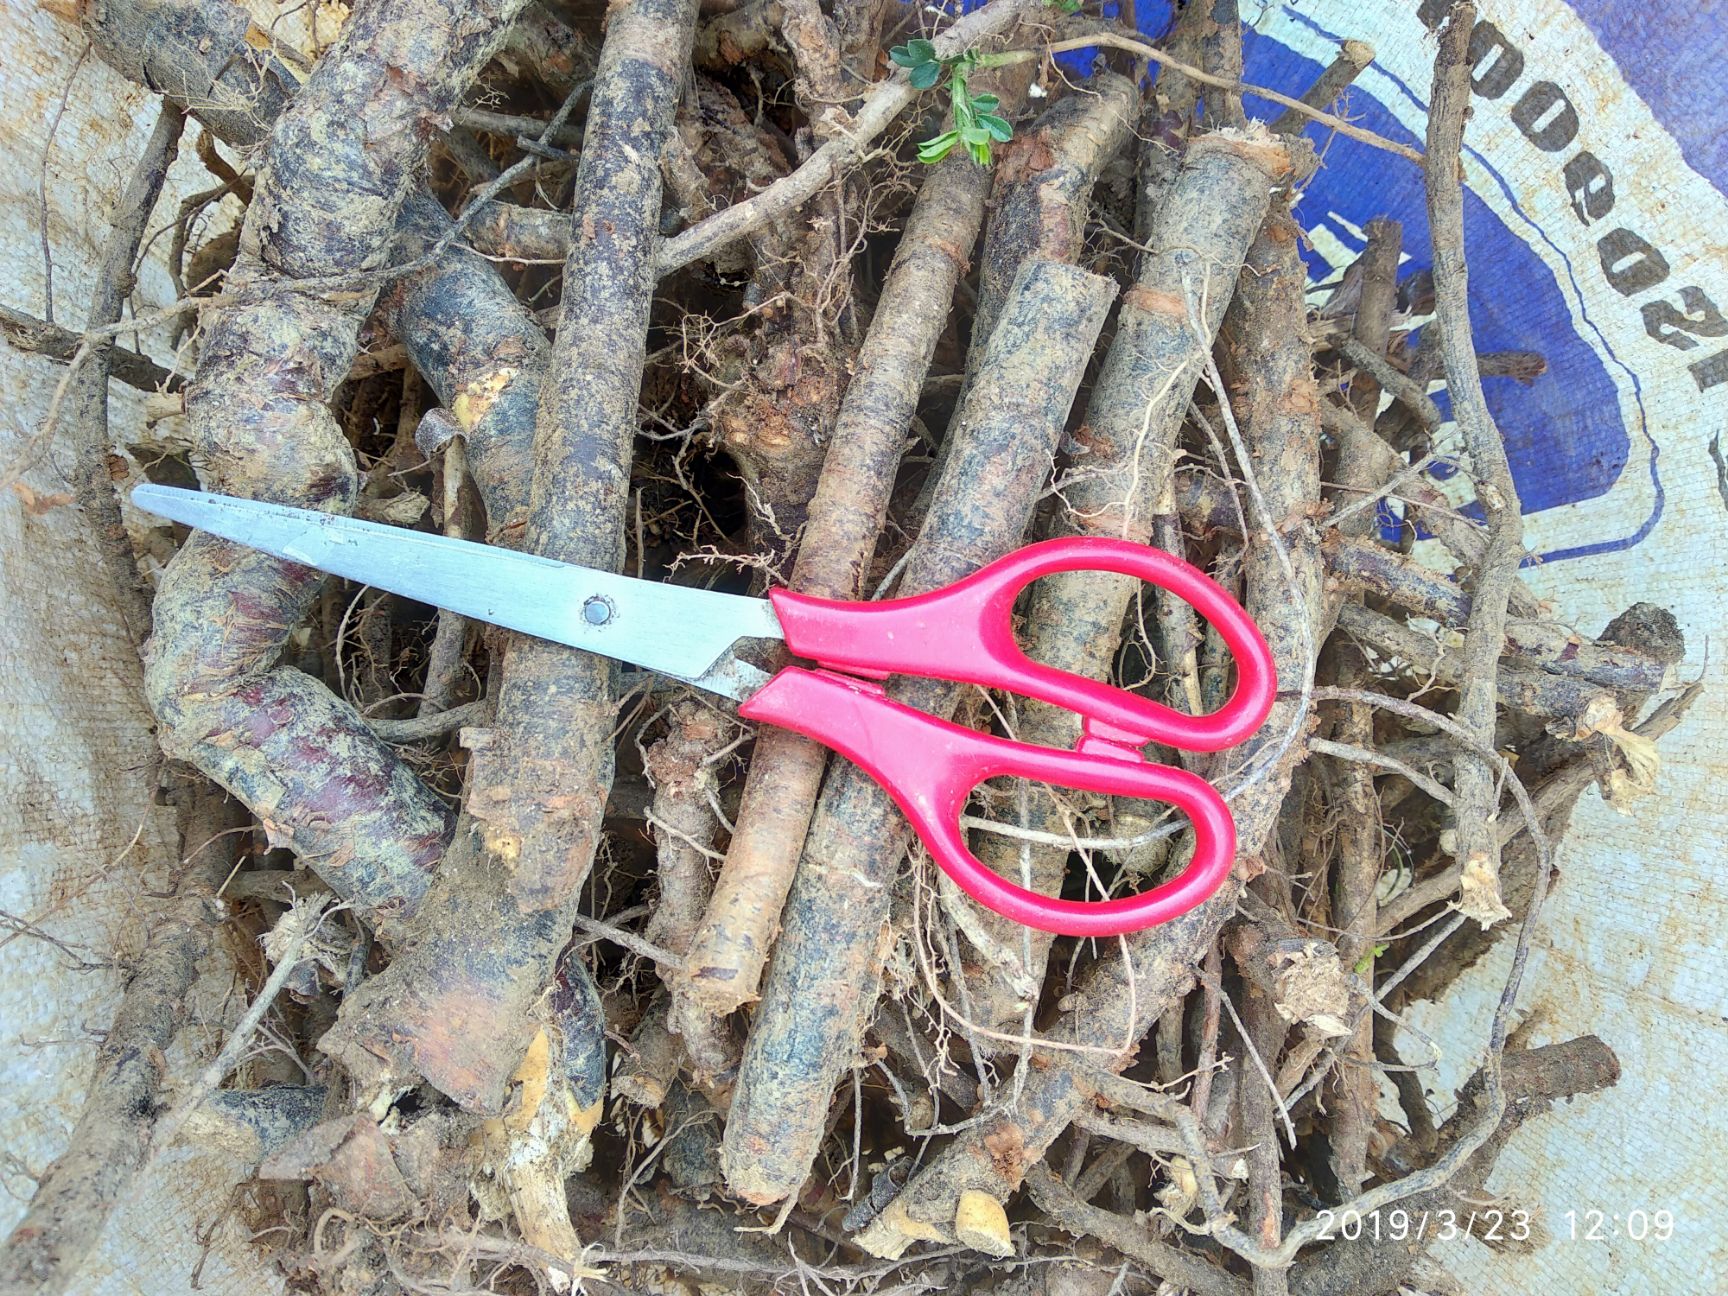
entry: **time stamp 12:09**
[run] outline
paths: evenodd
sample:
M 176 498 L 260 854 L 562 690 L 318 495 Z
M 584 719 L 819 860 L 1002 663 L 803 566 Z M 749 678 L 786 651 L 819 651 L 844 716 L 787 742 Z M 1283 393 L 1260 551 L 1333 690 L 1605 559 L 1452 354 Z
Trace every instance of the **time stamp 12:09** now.
M 1533 1216 L 1530 1211 L 1516 1208 L 1410 1209 L 1394 1207 L 1366 1212 L 1321 1210 L 1317 1218 L 1323 1223 L 1318 1240 L 1369 1238 L 1373 1239 L 1445 1241 L 1471 1235 L 1483 1242 L 1522 1242 L 1532 1239 Z M 1619 1240 L 1664 1243 L 1673 1237 L 1677 1227 L 1673 1212 L 1666 1209 L 1649 1210 L 1635 1209 L 1622 1213 L 1590 1209 L 1560 1212 L 1554 1234 L 1557 1240 L 1602 1244 Z

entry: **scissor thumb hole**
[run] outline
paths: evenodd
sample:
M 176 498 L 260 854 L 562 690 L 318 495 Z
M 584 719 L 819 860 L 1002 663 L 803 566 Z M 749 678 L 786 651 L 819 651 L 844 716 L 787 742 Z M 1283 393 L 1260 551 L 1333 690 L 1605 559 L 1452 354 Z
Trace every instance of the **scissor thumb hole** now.
M 950 782 L 947 793 L 958 830 L 946 823 L 925 834 L 933 857 L 960 889 L 986 908 L 1036 929 L 1071 935 L 1112 935 L 1142 929 L 1181 915 L 1211 896 L 1227 874 L 1234 852 L 1234 830 L 1224 805 L 1203 781 L 1180 770 L 1132 762 L 1091 759 L 1049 750 L 1042 756 L 1022 748 L 1005 765 L 993 762 L 969 783 Z M 961 815 L 984 788 L 984 800 L 1002 804 L 1002 789 L 1017 782 L 1026 790 L 1025 803 L 1015 796 L 1008 804 L 1055 810 L 1064 798 L 1113 797 L 1112 805 L 1137 803 L 1153 814 L 1161 804 L 1172 812 L 1168 835 L 1194 844 L 1158 853 L 1168 864 L 1149 877 L 1136 877 L 1103 849 L 1107 841 L 1132 851 L 1140 842 L 1094 836 L 1077 846 L 1064 815 L 1045 814 L 1025 827 L 1010 824 L 1004 833 L 967 832 L 975 816 Z

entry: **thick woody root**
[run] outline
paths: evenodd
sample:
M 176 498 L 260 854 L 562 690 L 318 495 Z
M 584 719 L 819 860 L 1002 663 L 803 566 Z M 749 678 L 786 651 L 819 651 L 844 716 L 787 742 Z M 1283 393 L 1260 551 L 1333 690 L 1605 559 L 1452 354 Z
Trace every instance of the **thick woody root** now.
M 1087 1075 L 1095 1069 L 1119 1070 L 1134 1059 L 1137 1043 L 1157 1019 L 1192 987 L 1197 964 L 1237 905 L 1241 868 L 1210 901 L 1180 918 L 1125 939 L 1125 954 L 1106 953 L 1087 969 L 1062 1013 L 1042 1031 L 1046 1038 L 1095 1052 L 1041 1052 L 1035 1044 L 1016 1106 L 959 1136 L 912 1178 L 898 1199 L 856 1240 L 874 1254 L 894 1259 L 919 1239 L 951 1240 L 962 1194 L 978 1190 L 1004 1203 L 1096 1092 Z M 1277 522 L 1299 517 L 1319 496 L 1319 402 L 1303 336 L 1303 276 L 1294 227 L 1278 212 L 1250 249 L 1224 328 L 1245 383 L 1240 420 L 1267 508 Z M 1292 726 L 1303 723 L 1301 692 L 1313 669 L 1312 655 L 1320 616 L 1320 567 L 1313 539 L 1297 531 L 1285 537 L 1286 555 L 1280 558 L 1268 533 L 1257 534 L 1244 559 L 1245 606 L 1267 633 L 1282 690 L 1263 731 L 1244 750 L 1245 760 L 1265 768 L 1233 801 L 1241 861 L 1255 860 L 1276 820 L 1301 744 L 1287 743 Z
M 1058 485 L 1063 506 L 1057 526 L 1070 534 L 1115 536 L 1149 544 L 1160 515 L 1174 523 L 1175 444 L 1203 366 L 1202 356 L 1221 320 L 1249 244 L 1263 221 L 1271 187 L 1290 170 L 1285 148 L 1262 135 L 1231 132 L 1204 136 L 1192 145 L 1169 194 L 1135 284 L 1124 296 L 1115 332 L 1074 443 L 1073 465 Z M 1056 668 L 1103 680 L 1113 664 L 1137 582 L 1107 573 L 1065 573 L 1038 582 L 1027 612 L 1026 648 L 1034 659 Z M 1020 1021 L 1037 991 L 1052 938 L 1046 933 L 1027 933 L 992 914 L 980 913 L 963 926 L 986 963 L 968 988 L 982 1025 L 994 1026 Z M 980 858 L 1019 884 L 1054 895 L 1066 871 L 1068 850 L 991 836 L 980 844 Z M 1080 739 L 1078 715 L 1031 701 L 1022 706 L 1019 736 L 1024 741 L 1069 749 Z M 1039 787 L 1022 826 L 1059 834 L 1073 832 L 1062 806 Z
M 199 0 L 179 4 L 170 0 L 81 0 L 77 7 L 80 24 L 97 56 L 128 80 L 149 87 L 192 112 L 221 140 L 242 146 L 260 143 L 301 86 L 301 77 L 273 53 L 274 41 L 252 21 L 245 7 Z
M 1461 649 L 1444 645 L 1402 623 L 1353 603 L 1340 606 L 1339 627 L 1383 658 L 1400 658 L 1413 670 L 1445 685 L 1457 686 L 1468 677 L 1468 666 Z M 1516 661 L 1508 661 L 1497 670 L 1494 695 L 1498 707 L 1546 717 L 1582 717 L 1596 700 L 1606 698 L 1607 691 L 1575 675 L 1555 673 Z
M 668 997 L 658 996 L 643 1014 L 622 1052 L 613 1082 L 613 1089 L 620 1098 L 644 1108 L 659 1108 L 666 1100 L 674 1085 L 681 1059 L 681 1041 L 670 1029 Z
M 693 702 L 676 705 L 669 716 L 667 733 L 647 750 L 646 770 L 655 792 L 648 816 L 657 841 L 659 900 L 645 933 L 648 940 L 683 958 L 710 892 L 707 858 L 719 829 L 709 794 L 716 785 L 710 761 L 724 744 L 729 726 L 719 714 Z
M 335 301 L 295 289 L 295 281 L 376 269 L 388 254 L 397 213 L 425 153 L 416 122 L 448 108 L 499 42 L 514 5 L 441 16 L 434 4 L 388 0 L 359 13 L 277 124 L 228 285 L 247 300 L 210 313 L 196 380 L 187 391 L 187 412 L 207 485 L 223 492 L 346 512 L 357 493 L 352 451 L 327 404 L 357 351 L 357 334 L 374 294 L 363 288 Z M 272 835 L 314 864 L 342 895 L 374 914 L 381 931 L 393 935 L 421 897 L 449 826 L 444 808 L 346 705 L 300 671 L 274 665 L 288 634 L 308 611 L 322 581 L 321 575 L 199 533 L 180 550 L 161 580 L 145 682 L 166 751 L 191 761 L 250 805 Z
M 1078 95 L 1059 100 L 1004 146 L 994 168 L 990 219 L 979 264 L 979 296 L 972 327 L 967 373 L 974 376 L 1019 268 L 1033 258 L 1077 264 L 1081 259 L 1093 188 L 1103 167 L 1121 151 L 1129 138 L 1138 96 L 1132 81 L 1111 73 L 1101 73 Z
M 1198 31 L 1201 67 L 1206 73 L 1240 82 L 1243 71 L 1242 27 L 1239 0 L 1203 0 L 1202 4 L 1193 6 L 1207 11 Z M 1240 127 L 1246 123 L 1240 93 L 1230 87 L 1207 84 L 1201 89 L 1201 100 L 1205 117 L 1225 127 Z
M 1244 1212 L 1244 1230 L 1260 1247 L 1275 1248 L 1281 1240 L 1283 1228 L 1283 1150 L 1278 1127 L 1278 1096 L 1272 1085 L 1248 1083 L 1240 1072 L 1236 1078 L 1231 1130 L 1249 1145 L 1244 1157 L 1248 1198 Z M 1236 1023 L 1240 1045 L 1262 1059 L 1280 1056 L 1294 1014 L 1286 1003 L 1280 1001 L 1277 974 L 1285 956 L 1280 948 L 1297 942 L 1273 941 L 1252 927 L 1240 926 L 1223 938 L 1243 976 Z M 1285 1272 L 1270 1266 L 1256 1266 L 1253 1275 L 1254 1296 L 1287 1296 Z M 1314 941 L 1315 953 L 1303 950 L 1296 956 L 1309 964 L 1329 965 L 1327 980 L 1341 1010 L 1344 996 L 1335 958 L 1327 959 L 1325 942 Z M 1269 873 L 1250 885 L 1261 892 L 1277 890 Z
M 372 590 L 333 641 L 293 629 L 314 577 L 193 542 L 163 596 L 169 744 L 199 742 L 265 822 L 354 903 L 357 944 L 324 943 L 271 1015 L 316 1079 L 267 1051 L 207 1101 L 134 1100 L 151 1078 L 120 1062 L 99 1071 L 92 1112 L 127 1103 L 114 1129 L 91 1125 L 47 1176 L 15 1251 L 61 1287 L 149 1151 L 177 1131 L 261 1165 L 265 1237 L 308 1226 L 298 1271 L 322 1291 L 471 1288 L 650 1282 L 628 1248 L 657 1247 L 681 1280 L 878 1283 L 887 1271 L 822 1251 L 840 1229 L 886 1257 L 922 1240 L 971 1250 L 897 1262 L 911 1282 L 959 1281 L 1064 1229 L 1107 1284 L 1124 1259 L 1168 1285 L 1216 1296 L 1391 1290 L 1409 1273 L 1415 1247 L 1319 1241 L 1311 1207 L 1404 1191 L 1436 1209 L 1474 1192 L 1527 1102 L 1612 1081 L 1594 1041 L 1494 1060 L 1448 1124 L 1428 1066 L 1385 1016 L 1440 996 L 1513 927 L 1462 922 L 1490 877 L 1514 918 L 1537 912 L 1550 861 L 1508 795 L 1554 840 L 1591 784 L 1622 812 L 1659 785 L 1654 739 L 1679 722 L 1696 689 L 1640 718 L 1684 652 L 1672 618 L 1640 605 L 1592 640 L 1507 575 L 1505 539 L 1458 512 L 1427 475 L 1442 419 L 1426 388 L 1448 372 L 1540 378 L 1540 356 L 1473 356 L 1453 312 L 1428 325 L 1426 270 L 1398 282 L 1401 232 L 1385 221 L 1319 313 L 1304 310 L 1297 246 L 1278 194 L 1308 160 L 1284 131 L 1239 122 L 1240 5 L 1186 4 L 1163 47 L 1199 70 L 1164 69 L 1141 107 L 1127 77 L 1060 78 L 1032 50 L 1071 31 L 1129 54 L 1119 38 L 1029 0 L 995 0 L 956 20 L 865 0 L 614 4 L 562 1 L 513 25 L 473 91 L 456 94 L 464 33 L 415 30 L 408 92 L 362 75 L 428 0 L 363 7 L 316 77 L 216 0 L 89 0 L 80 15 L 99 57 L 187 106 L 214 188 L 183 209 L 172 258 L 194 280 L 234 262 L 239 229 L 187 250 L 226 193 L 255 208 L 208 337 L 189 439 L 171 410 L 139 440 L 157 480 L 185 481 L 184 454 L 216 484 L 330 505 L 646 576 L 740 590 L 745 578 L 705 559 L 752 548 L 798 590 L 840 599 L 928 589 L 1031 536 L 1120 536 L 1185 555 L 1241 598 L 1272 640 L 1282 690 L 1265 731 L 1233 758 L 1148 750 L 1200 773 L 1229 797 L 1242 835 L 1238 869 L 1209 906 L 1127 941 L 1054 944 L 995 918 L 913 858 L 899 813 L 860 771 L 786 731 L 739 732 L 665 680 L 632 688 L 621 712 L 610 667 L 439 614 Z M 1232 663 L 1188 607 L 1114 575 L 1062 574 L 1026 590 L 1014 630 L 1033 657 L 1192 710 L 1228 693 Z M 981 788 L 977 813 L 1012 820 L 974 845 L 1003 875 L 1041 888 L 1144 885 L 1183 864 L 1186 843 L 1134 806 L 1031 785 L 1020 800 Z M 988 51 L 1022 17 L 1010 68 L 970 69 L 1017 127 L 988 170 L 959 155 L 915 171 L 916 204 L 900 210 L 916 123 L 884 149 L 895 114 L 921 101 L 880 46 L 930 34 L 940 55 Z M 900 699 L 1038 744 L 1072 747 L 1078 720 L 1043 705 L 902 682 Z M 1501 868 L 1454 853 L 1473 751 L 1448 724 L 1470 692 L 1497 759 L 1487 820 Z M 97 463 L 105 342 L 37 332 L 90 366 L 65 386 L 89 502 L 111 497 Z M 252 849 L 221 890 L 236 923 L 262 931 L 287 896 L 325 883 Z M 177 122 L 166 112 L 117 216 L 104 267 L 122 267 Z M 1452 556 L 1450 575 L 1381 538 L 1382 498 Z M 1100 355 L 1091 357 L 1110 287 L 1076 269 L 1136 262 Z M 738 1235 L 720 1194 L 782 1208 L 773 1233 Z M 1304 100 L 1328 105 L 1367 55 L 1347 47 Z M 1054 97 L 1028 117 L 1001 78 L 1037 74 Z M 365 723 L 324 687 L 348 661 Z M 266 161 L 258 194 L 214 139 Z M 1121 161 L 1131 135 L 1141 148 L 1130 222 Z M 107 526 L 102 557 L 129 573 L 128 536 Z M 91 321 L 115 318 L 119 273 L 94 298 Z M 201 946 L 169 922 L 163 948 L 191 960 Z M 1377 1099 L 1387 1065 L 1409 1134 Z M 1450 30 L 1439 73 L 1456 83 L 1460 36 Z M 162 528 L 134 533 L 165 560 L 175 538 Z M 428 784 L 466 803 L 456 832 Z M 455 243 L 447 204 L 489 253 Z M 354 360 L 355 330 L 395 343 Z M 326 589 L 319 621 L 335 630 L 342 600 Z M 1435 239 L 1457 248 L 1441 191 Z M 136 983 L 147 1006 L 178 971 Z
M 853 381 L 866 386 L 844 405 L 816 493 L 793 587 L 829 597 L 857 597 L 886 507 L 893 467 L 942 318 L 925 304 L 952 296 L 960 230 L 976 231 L 981 172 L 958 156 L 933 172 L 909 223 Z M 996 209 L 981 268 L 982 294 L 973 332 L 973 353 L 982 350 L 985 302 L 992 322 L 1015 272 L 1029 257 L 1073 261 L 1079 256 L 1088 193 L 1099 170 L 1126 140 L 1134 89 L 1124 78 L 1105 77 L 1100 95 L 1064 102 L 1045 115 L 1021 154 L 1008 153 L 995 175 Z M 740 862 L 722 878 L 721 900 L 704 934 L 731 947 L 718 952 L 706 944 L 692 963 L 692 976 L 721 1007 L 732 1008 L 756 991 L 766 944 L 763 924 L 779 911 L 813 803 L 824 759 L 818 747 L 797 736 L 775 734 L 761 740 L 751 782 L 732 855 Z M 1012 168 L 1007 159 L 1029 152 L 1032 159 Z M 721 982 L 741 955 L 740 975 Z M 741 935 L 725 937 L 724 922 Z
M 782 569 L 798 545 L 832 432 L 846 381 L 846 357 L 835 320 L 850 298 L 850 254 L 838 245 L 842 234 L 837 201 L 789 249 L 794 261 L 787 292 L 776 308 L 764 310 L 759 324 L 716 343 L 718 375 L 724 389 L 708 408 L 717 440 L 738 466 L 748 504 L 750 546 L 776 570 Z M 820 310 L 802 304 L 822 300 Z
M 616 666 L 604 659 L 514 635 L 505 646 L 496 728 L 474 736 L 467 814 L 427 904 L 414 945 L 344 1003 L 339 1022 L 322 1043 L 369 1090 L 418 1074 L 469 1110 L 497 1114 L 510 1076 L 534 1034 L 531 1007 L 543 992 L 566 936 L 592 859 L 612 773 Z M 659 154 L 669 132 L 695 16 L 695 0 L 655 0 L 618 11 L 611 21 L 593 94 L 573 213 L 573 234 L 552 368 L 542 391 L 524 548 L 569 562 L 615 570 L 621 560 L 637 397 L 644 363 L 660 195 Z
M 927 303 L 949 301 L 968 261 L 981 221 L 989 174 L 957 154 L 935 168 L 924 182 L 900 242 L 837 419 L 833 439 L 813 498 L 791 585 L 800 591 L 830 598 L 857 598 L 862 594 L 921 387 L 947 316 Z M 803 844 L 826 761 L 826 750 L 797 734 L 771 729 L 759 734 L 731 844 L 706 913 L 691 942 L 686 1004 L 703 1013 L 727 1013 L 754 999 Z
M 1161 70 L 1151 94 L 1146 97 L 1137 127 L 1135 239 L 1146 242 L 1179 168 L 1199 100 L 1201 84 L 1173 69 Z M 1199 60 L 1199 26 L 1208 20 L 1204 5 L 1188 4 L 1177 11 L 1165 46 L 1172 56 L 1192 66 Z
M 393 284 L 380 303 L 380 313 L 404 341 L 411 364 L 428 378 L 443 408 L 419 420 L 415 433 L 417 448 L 428 456 L 443 448 L 445 533 L 470 539 L 462 494 L 470 474 L 484 504 L 486 540 L 515 548 L 521 543 L 532 476 L 533 441 L 540 388 L 550 357 L 550 346 L 537 320 L 483 257 L 454 244 L 424 270 Z M 464 618 L 444 612 L 430 650 L 420 714 L 445 710 L 459 685 L 468 629 Z M 448 233 L 450 222 L 441 204 L 429 194 L 416 194 L 406 203 L 401 221 L 398 256 L 411 261 L 428 254 Z
M 477 251 L 490 256 L 521 261 L 562 262 L 569 252 L 570 236 L 568 216 L 565 212 L 534 208 L 493 200 L 483 204 L 466 226 L 467 239 Z
M 978 269 L 978 291 L 962 384 L 961 403 L 974 380 L 1007 294 L 1023 264 L 1035 259 L 1078 264 L 1083 252 L 1092 191 L 1103 168 L 1121 151 L 1129 136 L 1138 97 L 1132 81 L 1105 72 L 1085 95 L 1063 99 L 1045 110 L 1028 131 L 1007 143 L 993 168 L 989 220 Z M 927 511 L 954 445 L 951 437 L 942 443 L 914 510 L 916 516 Z
M 777 1202 L 796 1191 L 812 1167 L 834 1083 L 852 1062 L 871 1012 L 889 935 L 887 920 L 891 885 L 906 846 L 908 826 L 883 790 L 855 767 L 838 766 L 818 805 L 783 919 L 783 929 L 746 1050 L 723 1146 L 723 1167 L 730 1190 L 755 1203 Z M 954 428 L 955 450 L 935 494 L 936 502 L 907 562 L 900 590 L 909 595 L 956 580 L 1011 549 L 1024 533 L 1084 366 L 1114 292 L 1107 281 L 1071 267 L 1036 260 L 1024 266 L 1001 316 L 985 363 Z M 943 716 L 958 702 L 958 687 L 930 681 L 908 681 L 892 691 L 903 701 Z
M 582 1249 L 565 1198 L 565 1180 L 587 1168 L 592 1158 L 591 1136 L 602 1115 L 606 1081 L 605 1018 L 601 999 L 579 954 L 569 948 L 563 954 L 536 1031 L 511 1080 L 510 1098 L 502 1115 L 481 1124 L 479 1168 L 483 1178 L 474 1187 L 483 1215 L 495 1219 L 514 1219 L 526 1241 L 557 1256 L 574 1258 Z
M 1332 871 L 1331 913 L 1340 959 L 1372 982 L 1378 919 L 1376 891 L 1385 859 L 1383 818 L 1371 768 L 1343 760 L 1325 775 L 1329 801 L 1337 820 L 1337 855 Z M 1345 1199 L 1359 1194 L 1369 1174 L 1368 1155 L 1379 1090 L 1373 1064 L 1374 1014 L 1370 1013 L 1358 1024 L 1348 1046 L 1348 1060 L 1337 1072 L 1329 1138 L 1333 1159 L 1333 1174 Z M 1373 746 L 1373 718 L 1369 706 L 1348 704 L 1340 707 L 1332 729 L 1335 740 L 1367 749 Z M 1358 687 L 1367 677 L 1366 662 L 1350 644 L 1338 644 L 1332 649 L 1335 675 L 1347 687 Z
M 486 508 L 486 537 L 491 543 L 520 547 L 532 478 L 534 429 L 540 388 L 552 350 L 540 325 L 484 258 L 457 244 L 446 250 L 434 265 L 391 286 L 380 305 L 394 332 L 402 338 L 414 367 L 428 379 L 450 421 L 445 430 L 465 441 L 467 466 Z M 448 233 L 450 220 L 436 199 L 422 192 L 408 199 L 399 227 L 398 258 L 417 261 Z
M 585 20 L 595 16 L 593 5 L 528 4 L 509 31 L 498 61 L 522 79 L 543 85 L 559 103 L 565 100 L 593 77 L 599 50 Z
M 257 740 L 235 744 L 222 736 L 200 748 L 204 758 L 222 767 L 222 779 L 318 869 L 327 861 L 342 893 L 365 908 L 415 901 L 448 826 L 447 817 L 390 752 L 314 680 L 285 669 L 258 674 L 308 593 L 278 565 L 265 563 L 266 584 L 251 593 L 246 617 L 234 617 L 219 654 L 198 659 L 198 717 L 217 721 L 216 734 L 241 733 Z M 482 258 L 452 247 L 432 264 L 392 285 L 385 311 L 467 439 L 475 481 L 498 528 L 519 527 L 526 497 L 534 405 L 548 347 L 531 314 Z M 155 0 L 86 7 L 84 24 L 99 55 L 127 75 L 145 75 L 189 107 L 218 137 L 245 146 L 262 141 L 300 83 L 252 45 L 243 15 L 223 3 L 166 6 Z M 396 255 L 412 259 L 446 233 L 450 222 L 435 199 L 421 194 L 407 200 Z M 353 835 L 348 863 L 334 843 L 345 817 L 366 830 Z M 225 69 L 248 68 L 243 81 L 234 81 Z M 210 68 L 222 74 L 213 87 Z
M 446 250 L 434 265 L 392 283 L 380 305 L 393 331 L 406 341 L 413 364 L 428 378 L 470 444 L 474 478 L 487 502 L 495 529 L 518 524 L 531 476 L 532 407 L 548 349 L 541 329 L 488 262 L 457 245 Z M 300 85 L 300 79 L 270 52 L 271 44 L 238 7 L 215 0 L 178 4 L 163 0 L 102 0 L 81 6 L 80 20 L 96 54 L 116 70 L 184 107 L 219 139 L 245 148 L 262 143 Z M 416 261 L 447 234 L 451 222 L 440 204 L 428 194 L 416 193 L 407 200 L 398 227 L 397 261 Z M 590 69 L 592 61 L 565 50 L 571 71 Z M 525 21 L 509 30 L 514 41 L 537 26 Z
M 656 839 L 658 902 L 645 934 L 648 940 L 684 960 L 712 893 L 712 849 L 719 831 L 717 784 L 714 764 L 731 738 L 734 728 L 717 712 L 697 702 L 679 703 L 668 717 L 668 733 L 647 750 L 646 770 L 655 790 L 648 821 Z M 737 1063 L 737 1047 L 725 1021 L 702 1012 L 674 1011 L 671 1018 L 680 1033 L 691 1070 L 707 1085 L 727 1083 Z M 685 978 L 664 967 L 661 972 L 675 1005 L 684 992 Z

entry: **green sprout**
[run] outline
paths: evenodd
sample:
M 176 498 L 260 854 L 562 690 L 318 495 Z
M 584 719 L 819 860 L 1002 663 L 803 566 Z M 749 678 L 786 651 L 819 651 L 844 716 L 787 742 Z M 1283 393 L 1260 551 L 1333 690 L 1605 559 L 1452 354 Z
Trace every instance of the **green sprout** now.
M 1386 943 L 1377 943 L 1372 946 L 1369 952 L 1363 955 L 1355 964 L 1353 970 L 1358 975 L 1366 975 L 1373 965 L 1374 961 L 1383 955 L 1390 946 Z
M 993 143 L 1007 142 L 1012 136 L 1012 125 L 996 113 L 1000 101 L 994 94 L 971 94 L 967 78 L 982 61 L 977 53 L 969 50 L 946 58 L 940 57 L 932 41 L 917 38 L 890 50 L 891 61 L 908 70 L 909 84 L 920 90 L 934 88 L 946 71 L 949 75 L 953 128 L 920 143 L 917 152 L 921 162 L 934 163 L 946 157 L 957 145 L 963 146 L 977 163 L 987 166 L 991 163 Z

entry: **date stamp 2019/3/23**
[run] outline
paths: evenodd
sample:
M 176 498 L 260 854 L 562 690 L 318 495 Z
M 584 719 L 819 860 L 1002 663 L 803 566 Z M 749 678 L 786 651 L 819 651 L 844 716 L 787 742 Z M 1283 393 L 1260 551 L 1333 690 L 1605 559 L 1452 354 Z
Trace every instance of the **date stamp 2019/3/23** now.
M 1531 1211 L 1519 1208 L 1412 1209 L 1395 1207 L 1365 1212 L 1320 1210 L 1318 1217 L 1323 1223 L 1321 1240 L 1361 1238 L 1443 1242 L 1470 1235 L 1485 1243 L 1531 1241 L 1534 1221 Z M 1604 1243 L 1619 1240 L 1664 1243 L 1674 1237 L 1676 1222 L 1672 1210 L 1635 1210 L 1619 1213 L 1590 1209 L 1561 1212 L 1550 1235 L 1557 1241 Z

